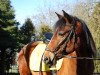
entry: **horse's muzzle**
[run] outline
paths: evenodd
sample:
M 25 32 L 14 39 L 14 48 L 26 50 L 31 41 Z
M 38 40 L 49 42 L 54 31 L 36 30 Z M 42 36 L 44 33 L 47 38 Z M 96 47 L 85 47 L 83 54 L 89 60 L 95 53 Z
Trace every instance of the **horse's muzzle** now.
M 44 63 L 48 65 L 50 67 L 53 65 L 55 65 L 55 58 L 54 54 L 48 51 L 45 51 L 44 56 L 43 54 L 43 59 Z

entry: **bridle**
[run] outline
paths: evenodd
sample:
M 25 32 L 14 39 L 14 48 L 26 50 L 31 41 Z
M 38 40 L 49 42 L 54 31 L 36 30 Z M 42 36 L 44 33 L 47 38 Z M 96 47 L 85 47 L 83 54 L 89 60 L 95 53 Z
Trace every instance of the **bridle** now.
M 64 51 L 67 48 L 67 43 L 70 41 L 70 39 L 73 39 L 74 40 L 74 46 L 75 46 L 75 43 L 77 38 L 75 33 L 76 23 L 75 21 L 77 19 L 73 18 L 73 20 L 72 23 L 71 23 L 72 25 L 71 25 L 71 30 L 69 32 L 68 35 L 65 36 L 65 37 L 63 37 L 63 39 L 59 43 L 55 49 L 51 51 L 49 48 L 46 48 L 46 51 L 48 51 L 54 54 L 56 56 L 61 52 Z M 64 54 L 66 54 L 66 55 L 70 53 L 64 52 L 64 54 L 61 55 L 61 57 L 63 57 L 63 55 L 65 56 Z M 74 50 L 72 52 L 69 52 L 72 53 Z M 63 47 L 62 46 L 63 46 Z M 62 48 L 61 47 L 62 47 Z M 61 49 L 60 48 L 61 48 Z
M 67 35 L 64 37 L 63 38 L 57 46 L 53 51 L 50 51 L 50 49 L 46 48 L 45 51 L 48 51 L 54 54 L 55 57 L 53 59 L 58 55 L 56 54 L 58 54 L 66 49 L 67 45 L 67 43 L 71 40 L 69 39 L 74 39 L 74 47 L 75 45 L 76 40 L 75 27 L 75 20 L 73 18 L 71 29 L 68 34 L 69 35 Z M 39 75 L 42 75 L 42 71 L 41 73 L 42 67 L 42 60 L 44 53 L 41 58 L 40 67 Z M 59 48 L 63 45 L 64 45 L 62 49 Z M 64 53 L 63 55 L 62 53 L 62 57 L 65 57 Z M 66 52 L 66 56 L 68 54 L 70 54 Z M 73 49 L 73 51 L 74 51 L 74 50 Z

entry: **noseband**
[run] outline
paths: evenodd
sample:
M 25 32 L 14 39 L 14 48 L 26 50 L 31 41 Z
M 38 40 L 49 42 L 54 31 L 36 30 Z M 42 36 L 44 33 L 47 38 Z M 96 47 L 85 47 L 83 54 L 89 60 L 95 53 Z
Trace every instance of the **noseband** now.
M 74 18 L 72 22 L 71 30 L 69 31 L 68 35 L 65 36 L 65 37 L 63 37 L 62 41 L 60 41 L 60 42 L 57 46 L 53 51 L 50 51 L 50 49 L 46 48 L 46 51 L 49 51 L 52 52 L 55 56 L 66 49 L 67 48 L 67 43 L 70 41 L 70 39 L 74 39 L 74 46 L 75 46 L 75 42 L 76 42 L 76 34 L 75 34 L 75 28 L 76 26 L 75 26 L 76 23 L 75 23 L 75 19 Z M 66 52 L 64 54 L 62 54 L 62 57 L 63 57 L 63 55 L 65 56 L 64 54 L 66 54 L 66 55 L 70 53 Z M 62 45 L 63 46 L 62 49 L 60 49 Z M 64 46 L 63 45 L 64 45 Z M 73 51 L 74 51 L 74 50 Z

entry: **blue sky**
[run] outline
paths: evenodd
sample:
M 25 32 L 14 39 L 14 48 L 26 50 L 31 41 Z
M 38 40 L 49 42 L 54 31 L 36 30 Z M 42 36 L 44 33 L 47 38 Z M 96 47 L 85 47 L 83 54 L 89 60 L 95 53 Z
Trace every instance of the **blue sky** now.
M 60 3 L 60 6 L 61 8 L 64 3 L 66 4 L 66 3 L 70 4 L 74 4 L 76 2 L 74 1 L 78 1 L 76 0 L 11 0 L 11 3 L 15 10 L 15 13 L 17 21 L 19 21 L 21 24 L 24 23 L 24 22 L 27 17 L 31 17 L 39 14 L 40 12 L 41 14 L 41 10 L 43 12 L 47 12 L 47 10 L 45 9 L 49 8 L 53 8 L 59 10 L 60 11 L 63 9 L 58 9 L 57 7 Z

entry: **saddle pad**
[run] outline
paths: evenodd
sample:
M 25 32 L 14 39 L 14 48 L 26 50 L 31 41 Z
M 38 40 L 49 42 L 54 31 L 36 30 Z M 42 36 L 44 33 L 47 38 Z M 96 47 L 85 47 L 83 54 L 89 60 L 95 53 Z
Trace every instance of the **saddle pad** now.
M 46 45 L 47 44 L 41 43 L 39 44 L 38 44 L 31 54 L 30 57 L 30 64 L 29 62 L 30 65 L 29 66 L 31 70 L 35 71 L 39 71 L 40 67 L 41 58 L 44 51 L 45 51 Z M 46 65 L 42 60 L 42 71 L 56 70 L 59 70 L 62 64 L 63 59 L 59 59 L 61 60 L 57 61 L 57 65 L 56 63 L 55 67 L 49 68 L 48 65 Z

